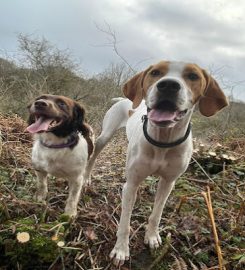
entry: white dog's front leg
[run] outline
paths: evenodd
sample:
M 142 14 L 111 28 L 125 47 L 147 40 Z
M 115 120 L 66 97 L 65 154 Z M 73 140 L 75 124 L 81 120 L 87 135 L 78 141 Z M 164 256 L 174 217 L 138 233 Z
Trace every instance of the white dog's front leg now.
M 80 177 L 73 179 L 69 179 L 69 194 L 66 205 L 65 210 L 65 214 L 75 217 L 77 213 L 77 207 L 80 196 L 81 191 L 83 183 L 83 176 L 80 176 Z
M 37 181 L 36 199 L 39 202 L 45 202 L 45 200 L 47 196 L 48 191 L 47 180 L 47 174 L 46 172 L 36 171 Z
M 110 254 L 110 258 L 112 259 L 114 258 L 113 262 L 117 266 L 121 265 L 125 262 L 124 261 L 129 259 L 129 244 L 130 224 L 130 220 L 132 212 L 132 211 L 136 198 L 137 191 L 139 184 L 131 183 L 125 183 L 123 188 L 122 197 L 122 211 L 119 225 L 117 235 L 117 241 L 114 247 L 114 248 Z
M 149 218 L 147 227 L 146 228 L 145 238 L 144 242 L 150 246 L 150 248 L 158 248 L 161 243 L 162 243 L 161 238 L 159 234 L 159 225 L 163 209 L 167 200 L 167 199 L 171 192 L 174 186 L 175 182 L 176 181 L 167 181 L 163 178 L 162 177 L 159 181 L 153 209 L 152 213 Z

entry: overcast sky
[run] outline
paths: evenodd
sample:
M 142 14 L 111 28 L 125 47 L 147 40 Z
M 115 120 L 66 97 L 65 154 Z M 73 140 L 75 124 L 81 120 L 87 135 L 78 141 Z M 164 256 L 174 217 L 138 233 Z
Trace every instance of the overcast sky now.
M 220 84 L 236 85 L 234 92 L 234 98 L 245 100 L 245 0 L 239 0 L 234 1 L 226 0 L 86 0 L 0 0 L 0 53 L 4 54 L 6 52 L 11 55 L 17 53 L 18 44 L 17 39 L 18 34 L 31 34 L 35 37 L 44 37 L 60 49 L 69 49 L 75 59 L 81 63 L 82 70 L 87 74 L 93 75 L 102 71 L 112 63 L 121 61 L 109 46 L 103 46 L 108 43 L 109 36 L 97 29 L 96 25 L 105 30 L 108 23 L 115 32 L 117 40 L 117 48 L 122 56 L 136 69 L 140 70 L 163 59 L 193 62 L 210 71 L 214 72 Z

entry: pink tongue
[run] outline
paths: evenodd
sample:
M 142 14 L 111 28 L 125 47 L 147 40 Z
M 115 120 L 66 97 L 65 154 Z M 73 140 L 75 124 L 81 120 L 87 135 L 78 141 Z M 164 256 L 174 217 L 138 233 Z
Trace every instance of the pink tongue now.
M 164 111 L 153 109 L 149 112 L 148 117 L 149 119 L 156 122 L 169 121 L 174 120 L 176 118 L 177 114 L 177 112 Z
M 47 131 L 51 122 L 54 120 L 52 119 L 44 119 L 43 117 L 39 117 L 37 121 L 26 128 L 27 131 L 31 133 L 35 133 L 43 131 Z

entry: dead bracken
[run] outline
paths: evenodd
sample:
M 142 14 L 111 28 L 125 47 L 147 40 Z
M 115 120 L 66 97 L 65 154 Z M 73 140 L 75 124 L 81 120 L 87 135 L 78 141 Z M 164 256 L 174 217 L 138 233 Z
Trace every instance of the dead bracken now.
M 20 117 L 0 115 L 0 127 L 3 142 L 0 163 L 0 268 L 18 269 L 63 269 L 114 269 L 108 257 L 116 239 L 116 231 L 120 215 L 121 189 L 125 179 L 124 174 L 126 143 L 125 134 L 119 132 L 97 161 L 93 176 L 91 187 L 85 187 L 82 193 L 78 208 L 78 216 L 75 220 L 71 220 L 62 214 L 67 196 L 66 182 L 61 179 L 52 179 L 47 206 L 33 201 L 35 190 L 35 179 L 30 162 L 31 137 L 24 132 L 26 124 Z M 245 252 L 245 204 L 244 197 L 245 187 L 244 183 L 245 173 L 245 139 L 234 137 L 224 144 L 220 138 L 213 136 L 209 142 L 194 145 L 200 150 L 194 153 L 192 161 L 187 172 L 177 182 L 176 186 L 167 203 L 161 221 L 161 236 L 163 240 L 163 246 L 152 252 L 144 245 L 144 228 L 152 206 L 157 183 L 157 179 L 153 176 L 147 178 L 138 191 L 138 197 L 131 221 L 131 259 L 121 268 L 134 270 L 151 269 L 160 270 L 189 269 L 196 270 L 219 269 L 219 263 L 216 251 L 214 238 L 207 208 L 202 192 L 206 192 L 208 185 L 211 193 L 213 213 L 223 259 L 223 263 L 226 270 L 244 270 Z M 23 238 L 23 233 L 30 236 Z M 17 235 L 22 235 L 20 242 Z

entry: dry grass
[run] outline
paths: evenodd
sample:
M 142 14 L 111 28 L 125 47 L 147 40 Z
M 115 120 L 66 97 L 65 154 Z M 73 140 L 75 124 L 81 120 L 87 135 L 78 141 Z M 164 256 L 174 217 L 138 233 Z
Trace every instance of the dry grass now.
M 30 150 L 32 139 L 29 133 L 25 132 L 27 125 L 23 119 L 16 115 L 9 116 L 0 114 L 0 127 L 2 139 L 2 157 L 0 160 L 0 165 L 8 167 L 24 168 L 29 169 L 30 167 Z
M 47 206 L 36 203 L 31 199 L 36 189 L 30 162 L 31 139 L 28 134 L 24 133 L 25 125 L 24 121 L 16 116 L 10 117 L 0 116 L 0 127 L 3 137 L 3 150 L 0 162 L 1 166 L 0 171 L 0 217 L 1 221 L 0 230 L 0 269 L 114 269 L 108 257 L 116 239 L 116 232 L 120 214 L 121 191 L 124 178 L 126 139 L 123 133 L 119 132 L 98 159 L 94 172 L 92 187 L 84 188 L 79 205 L 79 212 L 76 220 L 71 221 L 62 215 L 67 194 L 66 182 L 60 179 L 52 179 L 49 184 L 50 190 Z M 207 145 L 203 146 L 198 142 L 195 147 L 200 149 L 195 153 L 194 158 L 186 174 L 179 179 L 173 192 L 168 201 L 161 220 L 161 234 L 164 243 L 167 234 L 171 234 L 167 241 L 168 245 L 167 250 L 165 245 L 157 251 L 152 252 L 143 244 L 144 228 L 152 208 L 157 182 L 156 177 L 148 177 L 140 188 L 131 223 L 131 239 L 130 243 L 131 259 L 120 269 L 157 269 L 219 269 L 214 239 L 206 205 L 202 193 L 208 185 L 211 191 L 213 212 L 225 266 L 227 270 L 244 270 L 245 253 L 244 216 L 245 209 L 244 194 L 245 189 L 244 180 L 245 142 L 244 138 L 233 139 L 221 146 L 217 144 L 219 138 L 214 137 Z M 29 232 L 30 240 L 25 243 L 19 243 L 16 238 L 18 232 Z M 212 149 L 216 156 L 209 154 Z M 236 160 L 229 160 L 230 155 Z

